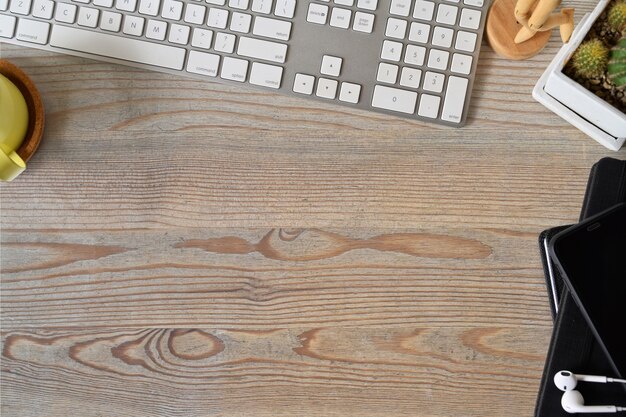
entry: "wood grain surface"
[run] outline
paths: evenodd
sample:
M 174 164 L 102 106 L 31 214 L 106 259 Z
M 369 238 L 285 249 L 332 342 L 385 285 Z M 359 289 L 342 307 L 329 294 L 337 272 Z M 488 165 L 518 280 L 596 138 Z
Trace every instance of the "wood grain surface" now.
M 271 416 L 532 416 L 552 326 L 536 237 L 545 228 L 577 221 L 590 166 L 603 156 L 626 156 L 606 150 L 532 100 L 530 89 L 561 45 L 556 35 L 539 55 L 527 61 L 505 61 L 483 44 L 468 126 L 457 130 L 298 99 L 0 44 L 2 55 L 29 73 L 42 93 L 47 113 L 45 137 L 25 173 L 12 183 L 0 185 L 2 294 L 1 414 L 8 417 Z M 593 2 L 574 1 L 577 21 L 594 6 Z

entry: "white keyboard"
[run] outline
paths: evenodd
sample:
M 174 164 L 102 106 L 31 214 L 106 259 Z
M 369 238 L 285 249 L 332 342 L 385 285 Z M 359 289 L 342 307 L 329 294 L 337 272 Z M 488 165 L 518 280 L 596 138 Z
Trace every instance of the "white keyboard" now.
M 486 0 L 87 0 L 0 0 L 0 41 L 15 44 L 233 84 L 246 85 L 353 107 L 459 127 L 465 123 L 483 30 L 487 6 Z

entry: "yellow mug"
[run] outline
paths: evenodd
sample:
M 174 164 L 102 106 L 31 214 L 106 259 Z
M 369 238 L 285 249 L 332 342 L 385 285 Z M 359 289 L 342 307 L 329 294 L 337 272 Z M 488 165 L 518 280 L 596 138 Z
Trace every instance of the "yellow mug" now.
M 7 78 L 0 73 L 0 180 L 5 181 L 10 181 L 16 177 L 25 170 L 26 166 L 25 162 L 16 152 L 24 140 L 28 127 L 28 109 L 24 97 L 18 88 Z

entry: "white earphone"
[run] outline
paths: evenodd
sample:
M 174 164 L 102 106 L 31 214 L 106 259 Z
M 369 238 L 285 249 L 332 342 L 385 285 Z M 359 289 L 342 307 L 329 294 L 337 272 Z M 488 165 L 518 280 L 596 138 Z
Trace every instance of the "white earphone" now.
M 561 404 L 564 410 L 569 413 L 613 413 L 626 411 L 626 408 L 613 405 L 600 405 L 588 406 L 584 404 L 584 399 L 581 392 L 574 390 L 564 392 L 561 400 Z
M 554 377 L 554 383 L 560 390 L 565 391 L 562 397 L 561 404 L 564 410 L 569 413 L 609 413 L 622 412 L 626 411 L 626 407 L 621 407 L 613 405 L 602 405 L 588 406 L 584 404 L 584 399 L 582 395 L 579 391 L 573 390 L 577 385 L 578 381 L 601 383 L 626 383 L 626 380 L 607 377 L 603 376 L 585 375 L 580 375 L 574 374 L 568 371 L 559 371 Z

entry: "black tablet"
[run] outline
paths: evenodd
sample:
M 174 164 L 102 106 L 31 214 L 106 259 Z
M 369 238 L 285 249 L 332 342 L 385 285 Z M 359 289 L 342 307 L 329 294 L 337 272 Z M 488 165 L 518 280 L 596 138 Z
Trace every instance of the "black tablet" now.
M 560 271 L 576 302 L 619 377 L 626 377 L 626 204 L 622 203 L 607 210 L 557 234 L 550 242 L 550 251 Z

